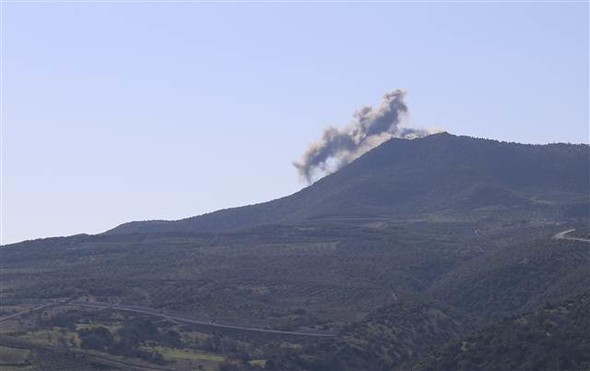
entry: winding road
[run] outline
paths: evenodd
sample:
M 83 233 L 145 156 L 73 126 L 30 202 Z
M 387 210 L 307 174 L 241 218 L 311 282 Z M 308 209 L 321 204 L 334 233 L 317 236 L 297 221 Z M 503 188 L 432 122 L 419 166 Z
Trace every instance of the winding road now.
M 142 314 L 161 318 L 167 320 L 181 323 L 201 325 L 211 327 L 272 334 L 296 336 L 321 337 L 326 338 L 339 336 L 336 331 L 285 331 L 219 323 L 209 320 L 201 320 L 168 313 L 158 310 L 154 308 L 112 304 L 101 302 L 88 302 L 69 300 L 61 300 L 59 301 L 50 301 L 36 302 L 39 306 L 0 318 L 0 323 L 9 320 L 28 314 L 52 307 L 64 305 L 91 308 L 101 308 Z M 568 236 L 570 233 L 575 231 L 575 229 L 569 229 L 558 233 L 553 236 L 553 240 L 569 240 L 590 243 L 590 239 Z
M 0 318 L 0 323 L 11 319 L 17 318 L 26 314 L 27 314 L 39 311 L 55 306 L 59 305 L 59 303 L 52 302 L 50 303 L 43 304 L 37 307 L 32 308 L 3 317 Z
M 16 318 L 29 313 L 39 311 L 50 307 L 64 305 L 91 308 L 102 308 L 142 314 L 162 318 L 166 320 L 182 323 L 193 324 L 211 327 L 230 329 L 262 333 L 295 336 L 320 337 L 326 338 L 335 337 L 339 334 L 334 331 L 286 331 L 260 328 L 236 325 L 224 324 L 212 321 L 202 320 L 166 313 L 153 308 L 121 305 L 99 302 L 88 302 L 69 300 L 62 300 L 55 302 L 47 302 L 30 310 L 24 311 L 0 318 L 0 322 Z
M 554 235 L 553 239 L 558 240 L 565 240 L 578 241 L 590 243 L 590 239 L 587 239 L 579 237 L 576 237 L 566 236 L 570 233 L 575 231 L 575 229 L 570 229 L 558 233 Z

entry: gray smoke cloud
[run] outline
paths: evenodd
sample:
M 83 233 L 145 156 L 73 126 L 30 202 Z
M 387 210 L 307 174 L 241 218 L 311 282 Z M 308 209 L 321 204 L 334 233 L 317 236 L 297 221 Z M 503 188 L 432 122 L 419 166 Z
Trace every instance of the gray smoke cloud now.
M 404 101 L 406 91 L 397 89 L 384 95 L 379 107 L 375 108 L 368 106 L 362 107 L 353 114 L 353 121 L 346 127 L 341 129 L 333 127 L 326 128 L 320 140 L 310 145 L 299 162 L 294 163 L 301 177 L 309 183 L 313 181 L 314 175 L 319 172 L 328 173 L 337 170 L 378 145 L 394 137 L 413 138 L 429 135 L 429 131 L 406 128 L 400 128 L 400 123 L 407 114 L 408 109 Z

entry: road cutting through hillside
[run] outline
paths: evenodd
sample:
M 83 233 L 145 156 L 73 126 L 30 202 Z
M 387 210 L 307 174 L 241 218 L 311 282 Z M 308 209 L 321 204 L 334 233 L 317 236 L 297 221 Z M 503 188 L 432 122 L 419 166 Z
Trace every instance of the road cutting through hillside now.
M 26 314 L 30 314 L 34 312 L 40 311 L 51 307 L 59 305 L 59 303 L 49 302 L 51 303 L 46 303 L 41 305 L 37 307 L 32 308 L 25 311 L 20 312 L 0 318 L 0 323 L 11 319 L 14 319 Z
M 579 237 L 576 237 L 566 236 L 570 233 L 575 231 L 575 229 L 570 229 L 558 233 L 554 235 L 553 239 L 558 240 L 564 240 L 579 241 L 583 242 L 590 243 L 590 239 L 587 239 Z
M 122 311 L 137 313 L 162 318 L 166 320 L 183 323 L 200 325 L 204 326 L 229 329 L 244 331 L 273 334 L 281 335 L 318 337 L 327 338 L 336 337 L 339 333 L 326 331 L 323 332 L 315 331 L 304 332 L 300 331 L 288 331 L 259 328 L 218 323 L 212 320 L 201 320 L 179 316 L 157 310 L 153 308 L 121 305 L 99 302 L 86 302 L 70 300 L 61 300 L 57 302 L 44 303 L 40 306 L 32 309 L 32 311 L 37 311 L 54 306 L 65 305 L 92 308 L 108 309 Z M 16 318 L 31 312 L 28 310 L 5 317 L 0 318 L 0 322 Z

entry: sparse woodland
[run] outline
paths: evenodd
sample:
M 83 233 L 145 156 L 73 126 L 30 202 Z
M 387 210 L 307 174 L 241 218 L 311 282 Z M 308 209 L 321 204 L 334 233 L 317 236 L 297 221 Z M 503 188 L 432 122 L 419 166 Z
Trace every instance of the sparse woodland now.
M 238 370 L 487 370 L 510 369 L 535 370 L 581 370 L 590 368 L 590 243 L 553 238 L 556 233 L 575 228 L 573 235 L 586 239 L 590 234 L 588 182 L 589 146 L 565 145 L 532 146 L 442 135 L 414 141 L 391 141 L 299 193 L 270 203 L 220 212 L 176 222 L 131 223 L 102 235 L 44 239 L 2 247 L 1 263 L 2 277 L 0 318 L 23 312 L 17 317 L 0 322 L 0 367 L 13 370 L 173 369 Z M 215 327 L 216 323 L 264 329 L 338 333 L 336 337 L 291 336 Z M 204 320 L 202 325 L 183 323 L 165 318 L 166 313 Z M 159 315 L 116 310 L 117 305 L 142 306 Z M 113 308 L 78 307 L 67 301 L 112 303 Z M 35 310 L 46 302 L 54 305 Z

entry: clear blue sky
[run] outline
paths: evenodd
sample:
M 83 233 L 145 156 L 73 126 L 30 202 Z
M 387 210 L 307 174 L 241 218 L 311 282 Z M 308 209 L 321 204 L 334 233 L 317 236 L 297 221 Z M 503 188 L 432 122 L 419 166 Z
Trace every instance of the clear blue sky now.
M 2 242 L 8 243 L 31 238 L 100 232 L 130 220 L 176 219 L 228 207 L 260 202 L 292 193 L 303 187 L 292 164 L 327 125 L 346 125 L 358 106 L 378 104 L 384 92 L 397 88 L 407 89 L 411 125 L 442 128 L 452 133 L 528 143 L 588 142 L 588 3 L 581 3 L 281 3 L 25 3 L 16 1 L 2 4 L 3 35 Z

